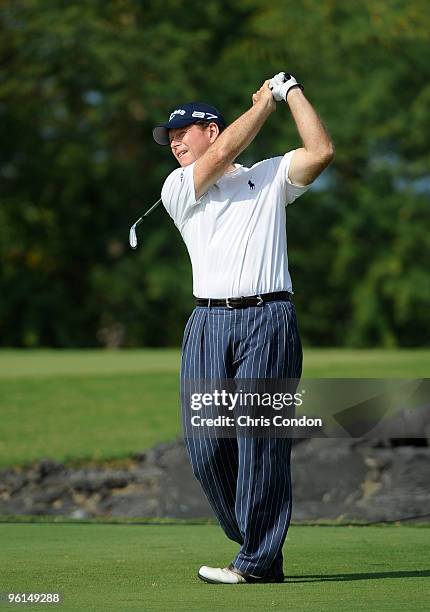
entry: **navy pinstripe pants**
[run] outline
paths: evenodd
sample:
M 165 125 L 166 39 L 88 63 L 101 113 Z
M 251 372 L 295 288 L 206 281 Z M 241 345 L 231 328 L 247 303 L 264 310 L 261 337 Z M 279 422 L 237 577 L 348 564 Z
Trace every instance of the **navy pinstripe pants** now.
M 241 548 L 233 562 L 234 566 L 243 572 L 261 576 L 282 572 L 282 548 L 289 525 L 292 507 L 291 472 L 290 465 L 291 439 L 238 437 L 234 438 L 192 438 L 185 433 L 185 443 L 194 474 L 199 481 L 220 524 L 227 536 L 240 544 Z M 302 350 L 293 302 L 275 301 L 260 306 L 234 310 L 223 307 L 198 307 L 192 312 L 185 329 L 182 350 L 181 379 L 223 379 L 300 378 L 302 369 Z

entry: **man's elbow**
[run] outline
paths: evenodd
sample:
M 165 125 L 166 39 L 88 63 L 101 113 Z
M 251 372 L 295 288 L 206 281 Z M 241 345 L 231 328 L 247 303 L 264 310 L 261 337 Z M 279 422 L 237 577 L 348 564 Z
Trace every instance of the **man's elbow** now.
M 319 151 L 318 156 L 318 160 L 323 170 L 330 165 L 334 158 L 335 152 L 334 145 L 330 142 L 329 144 Z
M 314 180 L 330 165 L 334 158 L 334 148 L 332 144 L 331 144 L 315 153 L 312 165 L 313 175 L 312 180 Z
M 302 184 L 306 185 L 312 183 L 330 164 L 334 158 L 334 147 L 331 143 L 325 147 L 318 150 L 312 153 L 309 159 L 309 163 L 307 172 L 305 177 L 303 177 L 304 182 Z
M 312 150 L 308 150 L 308 164 L 314 171 L 321 172 L 333 161 L 335 152 L 334 150 L 334 146 L 330 141 L 327 145 L 321 146 L 316 149 Z

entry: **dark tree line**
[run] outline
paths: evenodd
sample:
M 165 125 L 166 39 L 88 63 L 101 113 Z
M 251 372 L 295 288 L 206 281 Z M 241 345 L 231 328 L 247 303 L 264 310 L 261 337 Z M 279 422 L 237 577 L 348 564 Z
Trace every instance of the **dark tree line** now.
M 386 346 L 422 346 L 428 343 L 430 292 L 428 266 L 430 239 L 429 227 L 430 19 L 426 0 L 365 0 L 360 3 L 302 0 L 268 3 L 262 0 L 192 2 L 120 0 L 100 1 L 20 0 L 0 4 L 0 190 L 0 341 L 3 346 L 173 345 L 180 342 L 183 324 L 192 306 L 190 264 L 179 234 L 161 207 L 143 223 L 140 248 L 134 253 L 128 248 L 128 229 L 132 222 L 158 198 L 163 180 L 175 165 L 169 151 L 153 144 L 151 130 L 179 101 L 206 100 L 220 107 L 230 122 L 251 105 L 251 95 L 263 80 L 284 68 L 297 76 L 326 124 L 336 145 L 336 159 L 310 192 L 288 210 L 289 255 L 303 340 L 313 345 Z M 246 164 L 301 146 L 287 106 L 278 110 L 239 161 Z

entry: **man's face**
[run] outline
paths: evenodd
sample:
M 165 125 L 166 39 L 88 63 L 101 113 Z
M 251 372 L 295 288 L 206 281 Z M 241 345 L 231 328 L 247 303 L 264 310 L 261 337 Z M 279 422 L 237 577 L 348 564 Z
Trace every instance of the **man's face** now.
M 174 156 L 182 167 L 188 166 L 202 156 L 216 138 L 218 132 L 210 127 L 214 125 L 204 128 L 196 124 L 192 124 L 181 128 L 170 129 L 169 132 L 170 147 Z

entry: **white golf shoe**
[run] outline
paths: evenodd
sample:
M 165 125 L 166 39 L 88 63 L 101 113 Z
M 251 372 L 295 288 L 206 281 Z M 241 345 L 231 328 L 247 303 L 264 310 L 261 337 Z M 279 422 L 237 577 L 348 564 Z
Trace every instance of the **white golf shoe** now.
M 229 566 L 224 568 L 215 568 L 206 566 L 202 566 L 199 570 L 198 577 L 202 580 L 208 583 L 223 584 L 263 583 L 280 583 L 284 582 L 284 573 L 273 574 L 264 576 L 255 576 L 251 574 L 246 574 L 236 569 L 233 564 L 229 564 Z
M 202 580 L 208 583 L 233 584 L 246 583 L 246 579 L 242 576 L 234 571 L 227 568 L 216 568 L 205 566 L 201 566 L 198 572 L 198 577 Z

